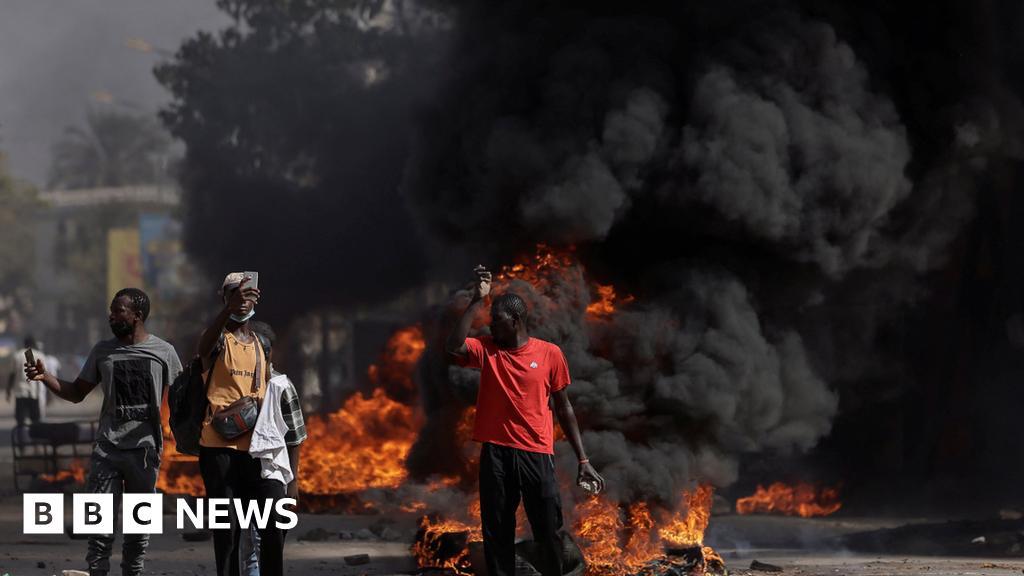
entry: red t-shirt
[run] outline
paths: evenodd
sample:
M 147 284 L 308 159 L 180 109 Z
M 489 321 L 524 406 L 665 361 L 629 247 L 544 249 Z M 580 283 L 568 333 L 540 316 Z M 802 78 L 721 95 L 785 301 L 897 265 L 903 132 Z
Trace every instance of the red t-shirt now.
M 469 359 L 457 358 L 459 366 L 482 369 L 472 439 L 479 442 L 488 442 L 537 453 L 553 454 L 553 431 L 552 412 L 549 406 L 549 396 L 570 384 L 568 367 L 563 353 L 556 345 L 531 337 L 526 345 L 513 349 L 498 348 L 489 335 L 478 338 L 467 338 L 466 345 L 469 351 Z

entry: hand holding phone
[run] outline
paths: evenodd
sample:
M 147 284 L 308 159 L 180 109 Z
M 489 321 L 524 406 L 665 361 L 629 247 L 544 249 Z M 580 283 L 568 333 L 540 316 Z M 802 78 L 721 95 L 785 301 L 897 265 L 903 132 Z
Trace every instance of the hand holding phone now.
M 27 366 L 25 369 L 25 374 L 27 379 L 33 381 L 42 379 L 45 372 L 45 368 L 41 368 L 34 356 L 32 349 L 26 349 L 25 354 L 25 358 L 27 362 Z

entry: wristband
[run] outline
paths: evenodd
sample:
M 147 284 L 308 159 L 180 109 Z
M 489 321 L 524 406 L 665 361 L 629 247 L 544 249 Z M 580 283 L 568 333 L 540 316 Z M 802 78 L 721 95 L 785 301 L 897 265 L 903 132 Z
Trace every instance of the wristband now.
M 579 464 L 583 464 L 591 462 L 590 461 L 589 459 L 579 460 Z

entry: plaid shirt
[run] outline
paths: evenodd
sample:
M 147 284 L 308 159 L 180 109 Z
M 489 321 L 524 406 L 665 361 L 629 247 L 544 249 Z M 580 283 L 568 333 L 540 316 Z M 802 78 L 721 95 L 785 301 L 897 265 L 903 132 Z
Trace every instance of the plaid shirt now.
M 284 437 L 286 445 L 290 447 L 297 446 L 306 440 L 307 436 L 304 424 L 304 420 L 297 390 L 291 380 L 285 376 L 287 383 L 287 387 L 281 398 L 281 408 L 284 421 L 288 429 Z M 276 371 L 271 365 L 271 375 L 274 377 L 284 375 Z

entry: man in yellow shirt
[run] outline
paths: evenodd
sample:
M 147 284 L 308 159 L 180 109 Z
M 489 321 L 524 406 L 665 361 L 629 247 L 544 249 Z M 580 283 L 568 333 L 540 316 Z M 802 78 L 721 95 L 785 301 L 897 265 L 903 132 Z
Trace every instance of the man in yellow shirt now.
M 252 279 L 237 271 L 226 276 L 219 291 L 225 306 L 199 338 L 197 353 L 202 358 L 204 374 L 212 370 L 207 396 L 211 406 L 200 439 L 200 468 L 208 498 L 239 498 L 246 509 L 253 500 L 261 509 L 268 498 L 274 502 L 285 497 L 285 486 L 277 480 L 262 478 L 260 461 L 249 454 L 251 430 L 231 440 L 224 437 L 210 424 L 214 415 L 244 396 L 252 394 L 262 403 L 270 376 L 270 363 L 263 353 L 261 343 L 248 324 L 260 294 L 258 289 L 245 284 Z M 214 530 L 214 546 L 218 576 L 239 576 L 239 539 L 242 534 L 233 505 L 229 516 L 230 528 Z M 284 531 L 276 527 L 283 520 L 273 509 L 266 527 L 260 530 L 260 571 L 262 576 L 283 576 L 283 553 Z

